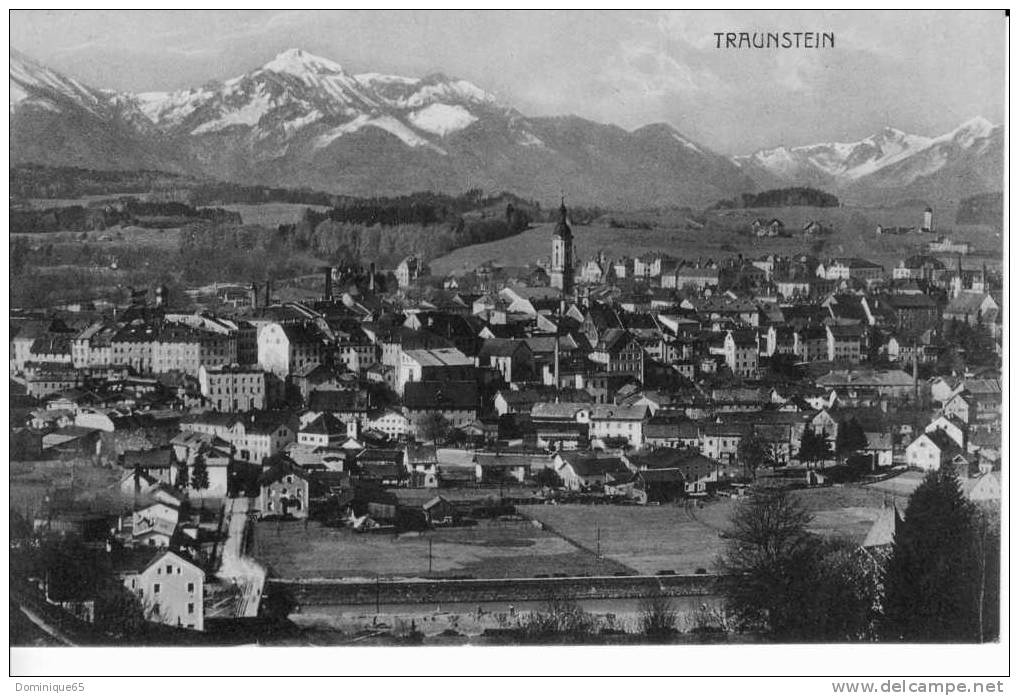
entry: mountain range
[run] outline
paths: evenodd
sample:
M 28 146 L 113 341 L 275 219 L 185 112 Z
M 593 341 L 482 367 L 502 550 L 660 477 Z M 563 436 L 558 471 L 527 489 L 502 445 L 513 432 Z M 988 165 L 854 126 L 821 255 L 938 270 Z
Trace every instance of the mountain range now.
M 911 197 L 953 198 L 1001 188 L 1003 129 L 977 117 L 939 138 L 911 135 L 890 128 L 862 141 L 764 150 L 745 156 L 725 157 L 690 139 L 669 124 L 652 124 L 631 131 L 577 117 L 528 117 L 470 82 L 438 74 L 414 78 L 374 73 L 352 74 L 333 61 L 291 48 L 243 76 L 175 92 L 126 93 L 92 87 L 51 69 L 14 50 L 10 50 L 10 162 L 77 166 L 96 169 L 158 169 L 237 182 L 311 188 L 357 195 L 390 195 L 422 190 L 457 192 L 476 187 L 490 191 L 505 190 L 546 202 L 564 190 L 572 200 L 608 206 L 705 205 L 746 192 L 788 185 L 815 185 L 855 202 L 882 202 Z

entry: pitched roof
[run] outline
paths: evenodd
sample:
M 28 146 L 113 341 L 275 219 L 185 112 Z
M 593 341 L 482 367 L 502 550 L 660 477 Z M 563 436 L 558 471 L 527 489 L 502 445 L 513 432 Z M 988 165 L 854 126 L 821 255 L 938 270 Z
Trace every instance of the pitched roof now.
M 323 413 L 299 430 L 303 434 L 324 435 L 328 436 L 337 435 L 345 435 L 347 431 L 346 425 L 335 417 L 328 413 Z
M 459 366 L 473 365 L 475 361 L 454 347 L 446 347 L 444 348 L 418 349 L 404 349 L 404 355 L 425 367 Z
M 550 458 L 548 454 L 532 453 L 494 452 L 477 452 L 475 457 L 476 464 L 484 468 L 521 467 L 530 468 L 547 466 Z
M 591 410 L 593 406 L 589 403 L 579 402 L 540 402 L 533 405 L 531 411 L 531 415 L 532 419 L 550 420 L 574 420 L 578 412 L 583 411 Z
M 608 456 L 594 457 L 585 452 L 586 456 L 571 456 L 561 455 L 564 460 L 564 464 L 570 465 L 576 474 L 583 477 L 628 472 L 628 468 L 621 458 L 614 456 Z
M 639 421 L 646 419 L 649 412 L 648 406 L 627 406 L 611 404 L 596 404 L 591 406 L 591 420 L 616 420 Z
M 367 409 L 366 400 L 362 394 L 354 390 L 346 390 L 331 389 L 327 390 L 315 390 L 309 394 L 309 409 L 316 411 L 331 411 L 338 412 L 342 411 L 363 410 Z
M 155 469 L 168 469 L 174 466 L 176 463 L 172 447 L 165 447 L 142 451 L 137 451 L 131 450 L 124 452 L 122 462 L 123 469 L 133 469 L 136 467 L 142 470 Z
M 406 383 L 403 399 L 404 404 L 408 409 L 417 410 L 475 410 L 478 405 L 478 390 L 476 382 L 458 381 L 422 381 Z
M 491 338 L 484 341 L 479 352 L 479 357 L 483 359 L 491 357 L 511 357 L 517 353 L 523 346 L 526 350 L 526 345 L 524 341 L 520 340 L 505 338 Z
M 902 520 L 896 506 L 882 508 L 870 529 L 862 545 L 863 548 L 871 548 L 891 545 L 894 541 L 895 534 Z

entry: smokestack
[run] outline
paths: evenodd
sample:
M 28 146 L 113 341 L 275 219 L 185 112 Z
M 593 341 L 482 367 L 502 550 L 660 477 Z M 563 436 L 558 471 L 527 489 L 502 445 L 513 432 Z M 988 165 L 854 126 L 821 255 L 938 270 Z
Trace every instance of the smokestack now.
M 558 332 L 554 338 L 554 387 L 558 390 L 560 383 L 560 362 L 559 339 Z
M 913 399 L 918 405 L 920 402 L 920 385 L 919 372 L 916 367 L 916 357 L 917 351 L 916 342 L 914 339 L 913 344 Z
M 250 286 L 249 295 L 250 300 L 250 304 L 253 309 L 257 309 L 258 303 L 258 286 L 256 282 L 252 282 Z
M 265 286 L 265 307 L 269 307 L 271 304 L 271 284 L 272 286 L 271 280 L 267 279 Z
M 376 288 L 375 282 L 376 267 L 375 263 L 371 261 L 369 268 L 370 277 L 369 278 L 369 289 L 374 292 Z
M 321 269 L 324 274 L 324 299 L 328 301 L 332 300 L 332 268 L 329 266 L 325 266 Z

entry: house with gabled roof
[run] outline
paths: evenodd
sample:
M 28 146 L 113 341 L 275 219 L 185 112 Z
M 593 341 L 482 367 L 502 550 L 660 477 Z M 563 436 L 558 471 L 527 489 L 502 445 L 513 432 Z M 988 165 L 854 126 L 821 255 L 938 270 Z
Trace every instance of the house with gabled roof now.
M 158 501 L 134 511 L 132 515 L 132 539 L 135 544 L 146 546 L 169 547 L 176 531 L 180 520 L 180 507 Z
M 493 367 L 497 369 L 507 384 L 517 381 L 524 381 L 531 378 L 534 373 L 534 361 L 532 352 L 524 340 L 492 338 L 484 341 L 478 355 L 478 364 L 483 367 Z
M 947 464 L 951 463 L 956 456 L 965 454 L 964 450 L 943 430 L 936 430 L 922 433 L 906 447 L 906 462 L 908 466 L 925 471 L 936 470 Z
M 968 431 L 968 427 L 966 423 L 950 415 L 940 414 L 935 417 L 924 429 L 925 432 L 932 432 L 938 430 L 945 432 L 960 448 L 967 449 Z
M 478 387 L 474 381 L 432 381 L 410 382 L 406 386 L 403 400 L 406 413 L 416 432 L 422 418 L 430 414 L 439 414 L 454 428 L 462 428 L 470 425 L 477 419 L 479 402 Z
M 643 426 L 650 418 L 650 409 L 645 406 L 627 406 L 611 404 L 596 404 L 591 407 L 590 414 L 590 437 L 605 442 L 612 439 L 624 439 L 630 447 L 637 448 L 642 447 L 644 440 Z
M 164 549 L 154 553 L 143 551 L 123 552 L 115 555 L 113 561 L 114 572 L 121 580 L 126 588 L 138 597 L 145 611 L 148 620 L 176 627 L 200 631 L 204 630 L 204 594 L 206 574 L 205 569 L 183 551 Z
M 825 327 L 827 343 L 827 360 L 831 362 L 837 362 L 853 364 L 859 364 L 861 356 L 861 330 L 859 326 L 829 324 Z
M 327 448 L 340 446 L 351 435 L 348 425 L 328 413 L 321 413 L 312 421 L 301 427 L 297 435 L 297 442 L 302 445 Z M 356 437 L 356 423 L 354 423 L 354 434 Z
M 556 471 L 563 480 L 565 489 L 577 491 L 584 490 L 592 490 L 602 491 L 606 483 L 611 481 L 614 475 L 623 475 L 631 473 L 623 459 L 617 456 L 594 455 L 588 452 L 560 452 L 555 457 Z

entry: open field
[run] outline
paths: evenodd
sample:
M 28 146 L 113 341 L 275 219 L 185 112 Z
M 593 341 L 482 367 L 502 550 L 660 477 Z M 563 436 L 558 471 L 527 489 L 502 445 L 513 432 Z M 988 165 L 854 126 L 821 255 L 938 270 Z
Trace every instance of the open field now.
M 708 503 L 693 513 L 684 505 L 646 506 L 579 505 L 531 506 L 522 511 L 590 549 L 600 548 L 604 556 L 630 567 L 642 574 L 654 574 L 662 570 L 691 575 L 701 568 L 714 573 L 714 560 L 724 547 L 724 541 L 720 536 L 732 504 L 726 500 Z
M 286 578 L 323 578 L 436 577 L 472 576 L 476 578 L 530 577 L 541 574 L 565 573 L 569 575 L 609 575 L 629 569 L 610 560 L 600 560 L 553 534 L 542 530 L 530 522 L 486 520 L 474 527 L 452 528 L 398 535 L 386 533 L 357 533 L 345 528 L 330 528 L 311 521 L 306 530 L 303 522 L 261 522 L 256 525 L 252 555 L 270 568 L 274 575 Z M 429 542 L 431 542 L 432 572 L 429 576 Z
M 554 506 L 529 506 L 522 511 L 592 550 L 599 544 L 603 555 L 644 573 L 672 570 L 680 574 L 695 573 L 699 567 L 713 573 L 714 561 L 726 545 L 721 535 L 730 528 L 729 520 L 736 503 L 727 498 L 697 504 L 637 507 L 568 505 Z M 807 529 L 825 535 L 839 535 L 861 544 L 887 498 L 883 493 L 865 488 L 848 486 L 798 490 L 793 493 L 815 517 Z
M 100 248 L 107 253 L 113 252 L 118 248 L 152 248 L 178 250 L 182 231 L 178 228 L 157 229 L 132 226 L 115 226 L 102 230 L 75 232 L 60 232 L 31 234 L 13 233 L 9 236 L 13 239 L 21 238 L 33 245 L 52 244 L 56 248 L 62 245 L 79 247 L 84 243 Z
M 901 506 L 905 501 L 921 483 L 924 477 L 923 473 L 916 471 L 907 471 L 891 479 L 868 485 L 867 488 L 889 498 L 889 502 L 896 502 Z
M 319 206 L 289 203 L 264 203 L 262 204 L 234 204 L 218 206 L 212 205 L 207 207 L 219 207 L 226 210 L 240 213 L 243 223 L 247 225 L 261 225 L 273 227 L 283 224 L 292 224 L 298 222 L 306 209 L 310 208 L 317 211 L 324 211 L 330 209 L 325 206 Z
M 917 225 L 922 208 L 803 208 L 789 208 L 712 211 L 705 229 L 670 228 L 622 229 L 598 226 L 573 226 L 574 236 L 579 259 L 592 259 L 602 250 L 611 258 L 630 256 L 656 251 L 687 259 L 717 259 L 742 253 L 754 256 L 769 254 L 787 255 L 811 252 L 812 245 L 823 241 L 820 256 L 862 256 L 884 265 L 888 272 L 904 257 L 922 251 L 934 235 L 875 235 L 876 225 Z M 549 256 L 552 224 L 542 224 L 515 236 L 493 242 L 460 248 L 429 263 L 435 275 L 463 274 L 488 261 L 500 266 L 524 266 Z M 790 238 L 752 238 L 740 233 L 756 217 L 779 217 L 790 230 L 799 230 L 807 222 L 815 219 L 834 228 L 833 234 L 816 239 L 799 236 Z M 989 267 L 1000 267 L 1001 239 L 984 226 L 958 226 L 945 222 L 939 224 L 939 231 L 954 239 L 970 241 L 980 250 L 997 249 L 998 258 L 980 257 L 980 264 L 987 260 Z M 964 260 L 964 266 L 978 267 L 978 263 Z
M 432 577 L 472 576 L 478 578 L 532 577 L 541 574 L 593 575 L 632 571 L 647 575 L 669 570 L 679 574 L 694 574 L 701 568 L 713 573 L 715 560 L 725 547 L 724 535 L 736 502 L 724 499 L 655 506 L 577 505 L 529 505 L 517 507 L 520 513 L 545 525 L 544 530 L 524 521 L 482 521 L 478 526 L 399 535 L 377 533 L 359 534 L 346 529 L 328 528 L 312 521 L 306 530 L 302 522 L 260 522 L 256 527 L 253 555 L 283 578 L 428 577 L 428 545 L 432 542 Z M 866 536 L 883 505 L 894 499 L 883 491 L 862 486 L 834 486 L 793 491 L 814 517 L 809 530 L 825 535 L 840 535 L 860 544 Z M 478 500 L 454 490 L 441 492 L 450 500 Z M 402 496 L 402 503 L 422 502 L 424 496 Z M 468 492 L 491 494 L 487 489 Z

